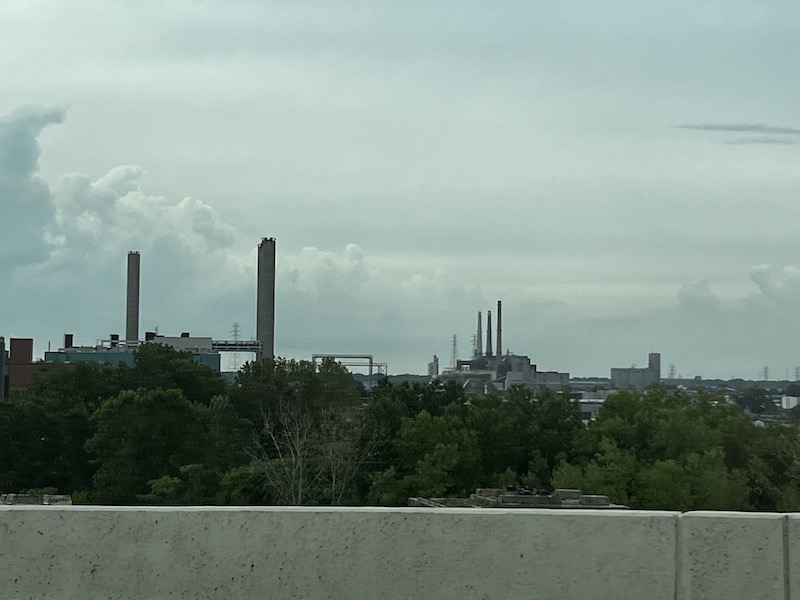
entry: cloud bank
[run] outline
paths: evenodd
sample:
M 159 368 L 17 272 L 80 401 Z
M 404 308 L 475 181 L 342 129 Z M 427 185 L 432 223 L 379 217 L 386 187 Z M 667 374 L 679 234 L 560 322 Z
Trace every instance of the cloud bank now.
M 691 124 L 679 125 L 678 128 L 697 130 L 712 131 L 735 132 L 743 132 L 769 134 L 787 134 L 791 135 L 800 134 L 800 129 L 790 127 L 778 126 L 769 126 L 765 124 L 736 123 L 720 124 L 704 123 L 706 124 Z
M 504 341 L 510 351 L 529 355 L 542 369 L 567 370 L 576 375 L 606 375 L 610 367 L 645 361 L 648 352 L 661 351 L 665 365 L 674 363 L 681 374 L 756 376 L 764 364 L 790 369 L 799 361 L 793 347 L 800 330 L 800 268 L 759 265 L 749 270 L 749 288 L 736 294 L 715 294 L 713 281 L 701 278 L 677 286 L 656 306 L 633 301 L 634 288 L 623 288 L 603 300 L 621 307 L 612 316 L 591 311 L 591 295 L 578 307 L 574 284 L 543 279 L 532 285 L 513 260 L 494 265 L 498 280 L 489 287 L 462 275 L 475 266 L 468 258 L 452 257 L 451 267 L 417 259 L 404 261 L 404 254 L 379 255 L 352 241 L 335 250 L 309 246 L 293 252 L 282 249 L 278 235 L 277 353 L 303 359 L 317 352 L 367 353 L 388 364 L 391 372 L 422 372 L 434 352 L 445 366 L 449 363 L 451 335 L 458 334 L 459 357 L 470 356 L 477 311 L 493 310 L 498 297 L 504 301 Z M 117 165 L 98 177 L 68 172 L 49 184 L 39 176 L 39 136 L 43 128 L 64 121 L 64 109 L 26 106 L 0 117 L 0 225 L 2 229 L 0 267 L 7 288 L 0 301 L 0 332 L 9 336 L 35 337 L 39 353 L 48 340 L 58 347 L 62 332 L 74 332 L 79 343 L 91 343 L 123 328 L 126 251 L 139 250 L 142 256 L 142 330 L 158 327 L 164 334 L 191 333 L 226 339 L 235 320 L 246 338 L 254 331 L 256 240 L 241 235 L 216 209 L 195 197 L 173 199 L 146 191 L 146 172 L 137 165 Z

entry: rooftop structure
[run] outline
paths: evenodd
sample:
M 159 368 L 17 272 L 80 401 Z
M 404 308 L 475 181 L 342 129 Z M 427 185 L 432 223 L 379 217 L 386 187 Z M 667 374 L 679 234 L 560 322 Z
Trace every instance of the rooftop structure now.
M 27 505 L 42 506 L 57 505 L 59 506 L 72 505 L 72 500 L 70 495 L 64 494 L 30 494 L 4 493 L 0 495 L 0 505 Z
M 537 493 L 536 490 L 499 488 L 480 488 L 468 498 L 425 498 L 415 497 L 409 498 L 408 505 L 414 507 L 427 507 L 442 508 L 449 507 L 472 508 L 533 508 L 604 509 L 624 509 L 629 507 L 612 503 L 607 495 L 584 495 L 581 490 L 573 489 L 558 489 L 551 493 Z

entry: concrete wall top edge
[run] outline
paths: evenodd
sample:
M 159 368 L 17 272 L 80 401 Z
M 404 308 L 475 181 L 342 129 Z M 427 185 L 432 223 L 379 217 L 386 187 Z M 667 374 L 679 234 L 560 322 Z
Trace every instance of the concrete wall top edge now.
M 153 512 L 157 513 L 172 512 L 194 513 L 199 512 L 228 513 L 251 512 L 271 513 L 275 512 L 296 513 L 336 513 L 405 514 L 449 514 L 472 515 L 506 514 L 593 517 L 599 516 L 633 518 L 673 517 L 680 516 L 679 512 L 667 511 L 596 509 L 560 509 L 452 508 L 408 507 L 361 507 L 263 506 L 120 506 L 98 505 L 45 506 L 35 505 L 9 505 L 0 507 L 0 511 L 23 511 L 34 512 L 38 511 L 51 512 L 55 511 L 76 512 Z M 726 513 L 715 513 L 719 516 Z
M 787 516 L 795 515 L 800 517 L 800 513 L 777 513 L 755 512 L 733 511 L 690 511 L 679 515 L 683 519 L 697 519 L 718 518 L 722 517 L 729 518 L 763 519 L 767 520 L 772 519 L 781 519 Z
M 51 506 L 29 505 L 0 505 L 0 511 L 47 511 L 114 512 L 231 512 L 235 513 L 244 512 L 331 513 L 352 512 L 356 513 L 449 514 L 477 515 L 482 514 L 519 514 L 587 516 L 612 516 L 628 518 L 677 517 L 684 519 L 730 518 L 762 519 L 767 520 L 787 517 L 793 520 L 800 520 L 800 513 L 768 513 L 733 511 L 691 511 L 683 513 L 679 511 L 597 509 L 541 509 L 509 508 L 444 508 L 422 507 L 330 506 L 126 506 L 102 505 L 55 505 Z

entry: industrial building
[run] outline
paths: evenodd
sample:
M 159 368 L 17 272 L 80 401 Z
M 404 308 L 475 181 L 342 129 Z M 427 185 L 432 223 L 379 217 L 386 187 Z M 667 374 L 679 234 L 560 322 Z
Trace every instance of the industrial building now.
M 660 383 L 661 379 L 661 358 L 660 353 L 650 353 L 648 356 L 648 366 L 645 368 L 637 368 L 633 366 L 629 368 L 612 368 L 610 373 L 611 385 L 612 389 L 626 389 L 643 390 L 652 385 Z
M 45 352 L 44 363 L 95 362 L 115 365 L 121 363 L 132 366 L 134 362 L 134 353 L 143 343 L 157 343 L 182 351 L 192 352 L 196 363 L 208 366 L 218 373 L 222 370 L 220 352 L 246 352 L 255 354 L 258 358 L 274 356 L 275 266 L 276 247 L 275 238 L 263 238 L 258 247 L 256 315 L 257 338 L 253 340 L 214 340 L 210 337 L 196 337 L 185 331 L 178 336 L 166 336 L 147 331 L 141 339 L 139 325 L 141 257 L 138 251 L 129 251 L 127 259 L 125 336 L 122 340 L 119 334 L 110 334 L 108 339 L 100 340 L 92 345 L 75 345 L 73 333 L 65 334 L 62 348 Z M 33 340 L 28 338 L 10 339 L 10 353 L 6 350 L 5 339 L 0 336 L 0 400 L 7 397 L 10 392 L 25 389 L 43 362 L 33 362 Z
M 496 347 L 493 343 L 492 316 L 491 311 L 487 311 L 486 345 L 484 351 L 483 342 L 482 312 L 478 312 L 477 323 L 476 342 L 471 360 L 455 360 L 455 367 L 444 371 L 438 376 L 441 381 L 458 381 L 470 394 L 480 394 L 490 392 L 503 393 L 513 386 L 519 385 L 535 389 L 546 387 L 560 389 L 569 386 L 569 374 L 552 371 L 539 371 L 536 364 L 532 364 L 528 356 L 503 352 L 502 339 L 502 302 L 498 299 L 497 306 Z M 438 359 L 434 356 L 434 362 L 438 369 Z M 434 372 L 434 368 L 429 365 L 429 372 Z
M 124 344 L 120 342 L 118 335 L 112 333 L 109 339 L 100 341 L 92 346 L 74 346 L 72 334 L 65 334 L 63 347 L 56 351 L 45 351 L 45 363 L 95 362 L 115 365 L 122 363 L 130 366 L 134 365 L 134 352 L 140 345 L 139 341 L 127 340 Z M 192 353 L 196 362 L 207 366 L 219 373 L 221 369 L 220 353 L 214 349 L 212 339 L 208 337 L 193 337 L 187 332 L 178 337 L 171 337 L 158 335 L 154 332 L 146 332 L 144 342 L 158 343 L 180 351 L 187 351 Z

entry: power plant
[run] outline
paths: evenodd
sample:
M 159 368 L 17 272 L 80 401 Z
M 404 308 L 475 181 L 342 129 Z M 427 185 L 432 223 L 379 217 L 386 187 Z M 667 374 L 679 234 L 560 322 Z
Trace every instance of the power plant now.
M 487 310 L 486 343 L 485 351 L 483 348 L 482 313 L 478 311 L 477 324 L 473 354 L 471 360 L 456 360 L 454 368 L 448 369 L 437 376 L 444 381 L 452 380 L 457 381 L 470 393 L 504 392 L 514 385 L 521 385 L 532 388 L 551 387 L 560 389 L 569 385 L 569 373 L 550 371 L 537 371 L 537 365 L 532 364 L 528 356 L 514 354 L 503 350 L 502 337 L 503 328 L 502 315 L 502 301 L 498 300 L 496 307 L 496 326 L 495 335 L 496 345 L 493 345 L 492 312 Z M 434 356 L 434 363 L 429 364 L 429 372 L 438 371 L 438 359 Z
M 142 341 L 139 334 L 141 258 L 138 251 L 129 251 L 127 259 L 125 336 L 123 340 L 116 334 L 110 334 L 109 339 L 101 341 L 94 346 L 74 346 L 72 333 L 65 334 L 63 347 L 56 351 L 45 351 L 45 362 L 71 362 L 79 360 L 101 362 L 134 364 L 133 352 L 144 342 L 158 342 L 176 349 L 193 353 L 198 363 L 207 365 L 218 372 L 221 371 L 220 352 L 249 352 L 260 358 L 274 356 L 276 242 L 274 237 L 263 238 L 258 247 L 256 310 L 256 340 L 214 340 L 210 337 L 197 337 L 184 332 L 177 336 L 166 336 L 147 330 Z

